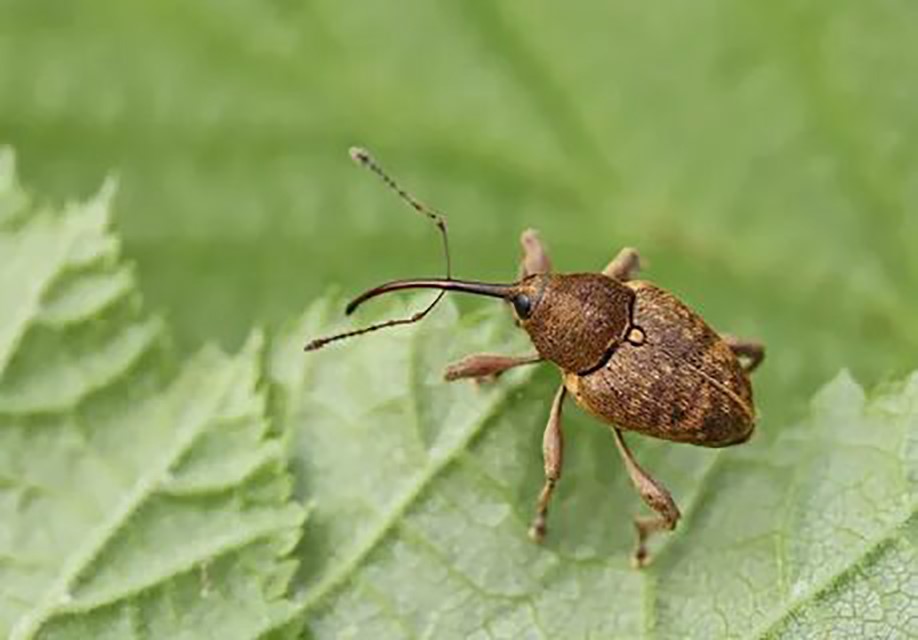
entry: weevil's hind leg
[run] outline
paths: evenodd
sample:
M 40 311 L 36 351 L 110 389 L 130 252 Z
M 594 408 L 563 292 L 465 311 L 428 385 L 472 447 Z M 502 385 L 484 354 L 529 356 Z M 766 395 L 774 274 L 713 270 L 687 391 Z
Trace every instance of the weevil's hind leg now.
M 562 409 L 567 392 L 566 387 L 562 384 L 555 395 L 550 412 L 549 418 L 543 436 L 543 454 L 545 481 L 537 502 L 536 513 L 528 532 L 531 539 L 535 542 L 539 543 L 543 541 L 547 532 L 547 516 L 549 504 L 558 481 L 561 476 L 563 457 Z
M 625 247 L 619 251 L 617 255 L 602 271 L 603 274 L 623 282 L 633 279 L 637 274 L 640 269 L 640 257 L 638 251 L 629 247 Z
M 758 341 L 738 338 L 731 335 L 723 335 L 722 337 L 736 356 L 747 359 L 743 367 L 747 373 L 751 373 L 760 365 L 764 358 L 764 345 Z
M 546 249 L 540 238 L 538 231 L 530 228 L 525 230 L 521 235 L 520 242 L 523 252 L 519 268 L 519 280 L 531 275 L 547 273 L 551 273 L 552 267 L 551 262 Z
M 507 356 L 498 354 L 480 353 L 467 356 L 458 361 L 448 365 L 444 373 L 444 380 L 451 381 L 470 378 L 480 382 L 494 380 L 507 370 L 524 365 L 539 363 L 543 359 L 537 354 L 522 356 Z
M 674 529 L 681 515 L 675 503 L 667 489 L 648 474 L 636 461 L 627 445 L 619 428 L 613 428 L 613 433 L 617 447 L 624 460 L 630 479 L 645 503 L 659 515 L 651 517 L 635 517 L 634 523 L 637 531 L 637 541 L 633 557 L 633 565 L 638 568 L 645 566 L 649 561 L 646 545 L 648 538 L 657 531 L 670 531 Z

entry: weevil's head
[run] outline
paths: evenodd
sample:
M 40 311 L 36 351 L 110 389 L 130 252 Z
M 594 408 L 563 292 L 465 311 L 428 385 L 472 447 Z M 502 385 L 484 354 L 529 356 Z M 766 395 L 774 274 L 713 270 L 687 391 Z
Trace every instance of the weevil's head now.
M 630 330 L 634 299 L 633 291 L 617 281 L 598 273 L 581 273 L 577 274 L 544 274 L 532 275 L 509 287 L 506 298 L 511 304 L 522 328 L 527 331 L 536 349 L 542 357 L 553 362 L 566 371 L 577 373 L 588 372 L 603 364 L 617 345 L 626 339 Z
M 447 279 L 417 279 L 393 281 L 371 289 L 354 299 L 346 308 L 348 315 L 368 300 L 384 294 L 407 289 L 427 288 L 467 293 L 503 299 L 511 305 L 520 325 L 528 334 L 540 356 L 568 372 L 585 373 L 602 366 L 614 349 L 629 336 L 634 300 L 634 292 L 617 281 L 600 274 L 583 273 L 562 275 L 552 274 L 535 274 L 513 284 L 496 284 Z M 410 319 L 377 324 L 368 328 L 317 340 L 307 345 L 307 351 L 319 348 L 332 341 L 365 333 L 373 330 L 420 319 L 426 311 Z

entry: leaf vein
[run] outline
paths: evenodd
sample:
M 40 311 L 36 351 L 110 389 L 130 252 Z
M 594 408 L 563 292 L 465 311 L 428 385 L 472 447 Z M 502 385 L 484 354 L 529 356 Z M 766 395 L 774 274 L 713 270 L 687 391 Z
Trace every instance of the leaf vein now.
M 147 499 L 153 495 L 168 473 L 170 467 L 183 457 L 209 423 L 205 414 L 196 421 L 177 430 L 173 447 L 161 458 L 149 466 L 147 472 L 140 476 L 109 517 L 89 533 L 83 544 L 75 547 L 74 551 L 62 565 L 59 575 L 36 601 L 31 610 L 24 613 L 14 626 L 11 636 L 11 640 L 28 640 L 36 636 L 42 625 L 67 606 L 72 598 L 70 591 L 81 575 Z M 211 405 L 217 405 L 223 397 L 223 392 L 210 397 Z M 223 386 L 228 382 L 224 374 Z
M 341 564 L 338 569 L 320 581 L 298 605 L 298 611 L 304 614 L 314 609 L 328 596 L 348 580 L 355 571 L 385 538 L 391 529 L 397 524 L 433 481 L 450 466 L 493 418 L 498 414 L 501 407 L 509 400 L 511 393 L 528 379 L 528 374 L 505 388 L 500 396 L 496 397 L 481 415 L 449 449 L 445 449 L 441 455 L 431 459 L 426 468 L 409 483 L 410 488 L 396 501 L 374 529 L 364 539 L 350 557 Z

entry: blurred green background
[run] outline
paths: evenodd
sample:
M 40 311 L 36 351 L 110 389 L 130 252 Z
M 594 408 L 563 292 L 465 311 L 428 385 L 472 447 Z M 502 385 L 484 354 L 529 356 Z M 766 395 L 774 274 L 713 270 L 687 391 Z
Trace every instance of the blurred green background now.
M 918 5 L 906 0 L 869 3 L 831 0 L 508 3 L 471 0 L 448 2 L 227 1 L 189 2 L 2 0 L 0 4 L 0 141 L 16 147 L 25 181 L 34 190 L 60 198 L 91 194 L 110 171 L 121 177 L 116 218 L 149 305 L 168 317 L 183 349 L 214 339 L 234 348 L 255 324 L 275 326 L 295 316 L 333 285 L 352 293 L 384 279 L 442 272 L 435 232 L 347 159 L 348 145 L 364 144 L 412 190 L 449 215 L 456 273 L 467 278 L 506 280 L 515 274 L 518 232 L 530 225 L 541 230 L 560 270 L 599 269 L 623 244 L 639 247 L 647 263 L 646 276 L 679 294 L 722 330 L 764 339 L 769 354 L 756 386 L 768 418 L 793 416 L 816 387 L 846 366 L 868 385 L 902 373 L 918 363 L 918 259 L 915 255 L 918 189 Z

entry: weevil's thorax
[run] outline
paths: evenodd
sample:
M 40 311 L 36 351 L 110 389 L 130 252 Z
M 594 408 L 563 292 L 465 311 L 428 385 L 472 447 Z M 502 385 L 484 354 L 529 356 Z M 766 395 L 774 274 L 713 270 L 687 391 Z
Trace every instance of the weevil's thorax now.
M 528 318 L 520 318 L 521 325 L 528 333 L 536 349 L 542 357 L 553 362 L 566 371 L 580 373 L 591 371 L 605 362 L 616 345 L 622 341 L 630 329 L 635 293 L 617 281 L 604 275 L 595 273 L 549 274 L 533 276 L 524 280 L 517 286 L 532 299 L 532 309 Z

